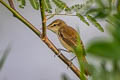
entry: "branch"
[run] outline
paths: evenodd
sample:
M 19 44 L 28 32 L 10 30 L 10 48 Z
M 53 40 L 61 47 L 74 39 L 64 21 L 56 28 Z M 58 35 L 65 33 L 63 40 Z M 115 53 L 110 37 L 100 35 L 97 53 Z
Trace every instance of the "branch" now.
M 40 13 L 41 11 L 42 23 L 42 38 L 45 39 L 46 33 L 46 20 L 45 11 L 44 0 L 39 0 L 40 6 L 40 11 L 41 9 Z
M 70 61 L 61 53 L 61 54 L 59 53 L 59 50 L 56 48 L 53 43 L 48 39 L 47 36 L 45 36 L 45 40 L 43 40 L 43 38 L 41 37 L 42 35 L 41 32 L 36 28 L 28 21 L 21 15 L 18 12 L 5 3 L 3 0 L 0 0 L 0 3 L 5 6 L 10 11 L 16 16 L 16 18 L 18 18 L 20 21 L 27 25 L 28 28 L 30 28 L 56 55 L 59 55 L 58 57 L 65 63 L 66 65 L 69 66 L 71 70 L 81 79 L 81 73 L 79 70 L 74 64 L 72 64 L 72 62 Z M 60 54 L 60 55 L 59 54 Z

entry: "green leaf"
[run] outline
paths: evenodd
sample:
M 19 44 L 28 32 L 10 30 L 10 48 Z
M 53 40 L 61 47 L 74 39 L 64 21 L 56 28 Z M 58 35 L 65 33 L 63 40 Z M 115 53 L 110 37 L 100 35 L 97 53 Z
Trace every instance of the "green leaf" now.
M 104 32 L 104 30 L 101 25 L 97 22 L 97 20 L 89 15 L 87 15 L 87 19 L 94 25 L 102 32 Z
M 65 10 L 66 13 L 71 14 L 72 12 L 70 8 L 68 7 L 66 7 Z
M 88 10 L 85 14 L 87 15 L 92 14 L 94 18 L 107 18 L 105 17 L 109 16 L 111 10 L 108 8 L 107 9 L 103 8 L 92 8 Z
M 120 0 L 117 0 L 117 10 L 120 14 Z
M 100 9 L 97 13 L 94 18 L 104 18 L 108 16 L 110 12 L 110 11 L 103 9 L 101 11 Z
M 83 4 L 76 4 L 72 6 L 71 5 L 70 9 L 76 12 L 80 12 L 79 11 L 83 6 Z
M 120 45 L 120 27 L 109 26 L 108 28 L 110 33 L 115 41 L 118 41 Z
M 89 24 L 85 19 L 80 13 L 76 13 L 76 17 L 77 15 L 80 19 L 82 21 L 87 25 L 89 26 Z
M 62 2 L 64 1 L 58 0 L 52 0 L 57 7 L 63 10 L 63 9 L 68 8 L 66 4 L 67 3 Z
M 55 14 L 58 14 L 62 12 L 63 10 L 57 7 L 55 10 Z
M 80 4 L 76 4 L 70 7 L 71 11 L 79 13 L 85 14 L 86 11 L 92 6 L 93 2 L 93 0 L 85 0 L 87 1 L 83 1 L 85 2 L 81 4 L 80 2 Z
M 109 27 L 108 28 L 109 32 L 112 36 L 114 40 L 118 42 L 120 45 L 120 15 L 118 14 L 119 15 L 114 15 L 109 17 L 108 20 L 110 24 L 108 25 Z
M 52 9 L 51 5 L 49 0 L 44 0 L 45 7 L 45 11 L 49 13 L 52 13 L 51 9 Z
M 86 15 L 91 14 L 95 14 L 100 10 L 97 8 L 92 8 L 88 10 L 85 14 Z
M 87 51 L 90 55 L 91 54 L 95 56 L 98 56 L 107 58 L 112 59 L 120 59 L 120 45 L 119 44 L 115 42 L 111 42 L 107 40 L 108 41 L 102 40 L 98 40 L 96 41 L 92 41 L 89 45 L 87 49 Z
M 16 0 L 20 2 L 20 3 L 19 7 L 22 8 L 24 8 L 25 4 L 26 6 L 26 1 L 24 0 Z
M 103 8 L 104 6 L 103 1 L 101 0 L 95 0 L 98 7 Z
M 29 0 L 32 6 L 35 10 L 39 10 L 39 4 L 38 0 Z

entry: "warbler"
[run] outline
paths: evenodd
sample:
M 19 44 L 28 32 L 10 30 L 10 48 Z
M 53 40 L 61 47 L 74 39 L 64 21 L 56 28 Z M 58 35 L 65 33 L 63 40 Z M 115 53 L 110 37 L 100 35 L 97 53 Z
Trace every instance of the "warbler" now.
M 87 61 L 85 57 L 85 52 L 82 41 L 80 39 L 80 42 L 78 43 L 78 38 L 79 40 L 80 36 L 78 36 L 78 32 L 73 28 L 67 25 L 63 20 L 57 19 L 56 20 L 52 22 L 52 23 L 47 26 L 47 29 L 55 33 L 58 37 L 58 38 L 63 46 L 65 47 L 63 48 L 66 48 L 68 52 L 76 53 L 81 56 L 82 56 L 82 62 L 88 63 L 87 62 Z M 83 51 L 84 52 L 79 53 L 81 52 L 78 53 L 74 50 L 76 49 L 78 44 L 79 44 L 83 45 L 80 47 Z M 89 73 L 87 69 L 85 69 L 84 72 L 87 76 Z

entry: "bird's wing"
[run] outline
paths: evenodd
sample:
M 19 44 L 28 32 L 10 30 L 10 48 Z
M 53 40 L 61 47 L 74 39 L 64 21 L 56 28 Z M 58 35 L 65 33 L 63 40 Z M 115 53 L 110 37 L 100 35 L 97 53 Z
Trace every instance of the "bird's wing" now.
M 71 28 L 73 27 L 66 26 L 68 27 L 64 27 L 60 29 L 58 30 L 60 30 L 58 34 L 60 38 L 61 37 L 62 38 L 64 42 L 68 44 L 70 47 L 74 47 L 77 46 L 77 38 L 78 38 L 77 34 L 78 34 L 75 29 Z

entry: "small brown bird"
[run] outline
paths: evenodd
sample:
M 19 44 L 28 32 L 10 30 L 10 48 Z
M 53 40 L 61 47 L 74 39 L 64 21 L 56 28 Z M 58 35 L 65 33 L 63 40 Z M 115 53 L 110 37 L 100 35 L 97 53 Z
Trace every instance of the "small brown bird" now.
M 78 42 L 78 37 L 79 39 L 78 32 L 76 30 L 66 24 L 63 20 L 58 19 L 54 21 L 46 27 L 48 28 L 46 29 L 50 30 L 55 33 L 58 37 L 62 45 L 70 52 L 75 53 L 75 50 L 74 52 L 75 48 L 76 46 L 77 48 Z M 82 48 L 84 52 L 82 54 L 82 58 L 83 62 L 87 63 L 85 56 L 85 52 L 83 46 L 82 47 Z M 87 76 L 89 74 L 87 69 L 83 70 L 86 72 L 84 72 Z M 82 44 L 82 42 L 80 39 L 80 44 Z

